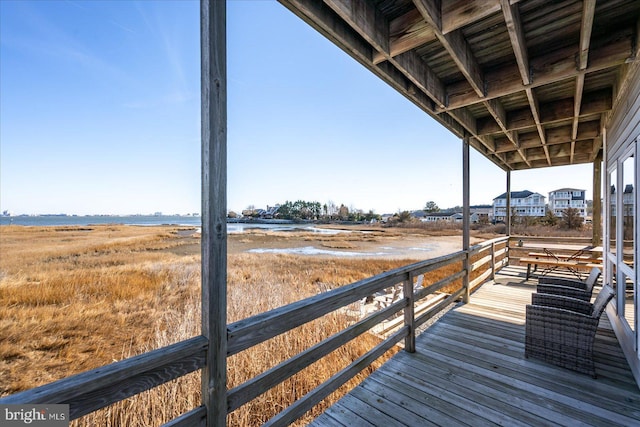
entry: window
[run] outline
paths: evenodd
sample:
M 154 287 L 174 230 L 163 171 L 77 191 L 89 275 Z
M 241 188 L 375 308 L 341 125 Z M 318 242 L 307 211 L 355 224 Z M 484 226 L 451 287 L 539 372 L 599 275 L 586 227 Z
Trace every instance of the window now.
M 623 162 L 622 169 L 623 186 L 624 190 L 623 204 L 621 214 L 622 225 L 623 253 L 624 262 L 632 268 L 634 268 L 635 254 L 635 214 L 634 204 L 635 200 L 634 184 L 635 178 L 635 158 L 632 154 Z

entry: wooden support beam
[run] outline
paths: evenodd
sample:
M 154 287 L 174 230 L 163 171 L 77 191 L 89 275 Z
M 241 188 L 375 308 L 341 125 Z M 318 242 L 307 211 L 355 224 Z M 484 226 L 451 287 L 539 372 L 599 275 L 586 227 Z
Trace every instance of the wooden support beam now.
M 470 47 L 464 37 L 461 30 L 456 30 L 446 34 L 442 33 L 440 21 L 441 16 L 436 6 L 436 2 L 425 0 L 414 0 L 414 3 L 424 18 L 433 28 L 435 35 L 449 54 L 460 70 L 476 93 L 478 97 L 484 97 L 485 91 L 484 79 L 482 71 Z
M 539 105 L 530 87 L 527 90 L 527 97 L 531 96 L 528 108 L 519 109 L 507 113 L 507 121 L 506 128 L 511 131 L 537 127 L 537 122 L 544 123 L 551 123 L 572 120 L 575 114 L 575 105 L 573 97 L 559 100 Z M 580 111 L 580 117 L 583 117 L 608 111 L 613 107 L 612 92 L 610 88 L 584 93 L 582 96 L 582 105 Z M 479 119 L 477 125 L 477 133 L 480 135 L 487 135 L 504 132 L 494 119 L 484 119 Z M 537 121 L 534 114 L 538 116 Z M 532 98 L 534 102 L 532 106 Z
M 530 66 L 532 70 L 532 80 L 531 87 L 536 87 L 575 77 L 580 73 L 586 72 L 590 73 L 606 69 L 623 64 L 628 60 L 632 49 L 632 41 L 628 30 L 623 30 L 619 33 L 611 35 L 601 42 L 597 48 L 591 47 L 589 53 L 589 61 L 586 69 L 582 71 L 576 70 L 575 48 L 571 47 L 559 49 L 534 58 L 530 58 Z M 446 110 L 450 110 L 480 103 L 490 99 L 508 95 L 526 90 L 523 84 L 517 65 L 510 65 L 485 73 L 484 77 L 487 89 L 484 99 L 468 91 L 468 83 L 454 83 L 445 87 L 449 97 Z M 437 114 L 444 110 L 436 109 Z
M 393 57 L 435 40 L 437 39 L 432 27 L 425 22 L 421 14 L 415 9 L 411 9 L 410 11 L 394 19 L 389 22 L 389 56 L 378 52 L 374 53 L 373 58 L 373 63 L 377 65 L 381 62 L 387 60 L 388 56 Z
M 511 231 L 511 176 L 511 172 L 507 170 L 506 175 L 506 213 L 505 217 L 506 231 L 506 235 L 510 237 Z
M 522 158 L 524 162 L 530 166 L 525 153 L 520 147 L 518 141 L 517 132 L 508 130 L 506 126 L 506 112 L 501 102 L 495 98 L 484 103 L 487 109 L 494 118 L 497 123 L 503 132 L 511 142 Z
M 585 75 L 580 73 L 576 78 L 575 92 L 574 99 L 573 125 L 572 138 L 575 140 L 578 130 L 579 117 L 580 115 L 582 102 L 584 85 Z
M 379 10 L 371 3 L 365 0 L 325 0 L 323 1 L 380 53 L 384 55 L 389 55 L 389 24 Z
M 364 0 L 324 0 L 325 4 L 349 25 L 352 29 L 369 43 L 377 52 L 388 60 L 412 82 L 432 99 L 442 109 L 446 104 L 444 85 L 436 75 L 414 51 L 408 51 L 393 57 L 389 54 L 389 24 L 374 4 Z
M 202 335 L 209 340 L 205 366 L 202 371 L 201 391 L 203 404 L 207 411 L 207 427 L 226 425 L 227 407 L 227 255 L 227 231 L 226 226 L 227 204 L 227 74 L 226 51 L 226 1 L 202 0 L 200 12 L 201 38 L 201 93 L 202 195 L 201 282 L 201 323 Z
M 575 143 L 578 131 L 579 119 L 581 108 L 585 76 L 583 71 L 587 68 L 589 53 L 589 49 L 595 10 L 596 0 L 583 0 L 583 6 L 580 36 L 580 42 L 577 68 L 580 72 L 576 77 L 576 83 L 574 99 L 574 107 L 572 137 L 570 161 L 572 164 L 574 161 L 575 149 Z
M 441 27 L 443 34 L 449 33 L 500 11 L 500 0 L 443 0 L 441 10 Z
M 593 162 L 593 193 L 592 202 L 593 200 L 592 209 L 592 246 L 602 246 L 602 159 L 598 156 Z
M 282 4 L 369 70 L 411 101 L 457 136 L 462 137 L 464 129 L 448 115 L 438 115 L 434 114 L 435 105 L 433 99 L 411 81 L 395 65 L 386 60 L 376 65 L 372 61 L 374 49 L 349 25 L 337 16 L 334 11 L 322 2 L 314 0 L 278 0 Z M 439 87 L 437 80 L 431 83 L 435 88 Z
M 392 58 L 388 57 L 389 61 L 411 81 L 424 92 L 441 108 L 445 105 L 446 101 L 445 89 L 444 85 L 434 72 L 430 69 L 414 51 L 409 51 Z
M 551 161 L 548 148 L 546 145 L 546 137 L 545 132 L 540 119 L 539 107 L 539 103 L 537 98 L 534 93 L 532 88 L 527 88 L 526 92 L 532 114 L 540 140 L 544 150 L 548 165 L 551 166 Z
M 583 9 L 581 25 L 578 65 L 578 70 L 584 70 L 587 68 L 590 42 L 595 12 L 596 0 L 583 0 Z
M 518 6 L 517 4 L 510 4 L 508 0 L 500 0 L 502 10 L 516 60 L 521 77 L 523 85 L 527 85 L 531 84 L 531 80 L 528 57 L 525 38 L 524 37 L 524 31 L 522 27 Z

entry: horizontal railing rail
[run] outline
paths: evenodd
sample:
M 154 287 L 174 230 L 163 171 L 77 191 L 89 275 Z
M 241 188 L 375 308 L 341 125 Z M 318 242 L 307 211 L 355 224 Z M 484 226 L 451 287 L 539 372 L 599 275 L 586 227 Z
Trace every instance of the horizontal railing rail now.
M 18 393 L 0 399 L 0 404 L 70 404 L 69 419 L 74 419 L 135 395 L 202 368 L 204 364 L 208 343 L 205 337 L 198 336 L 193 338 L 79 374 L 48 384 Z
M 405 295 L 403 299 L 335 334 L 307 350 L 229 391 L 228 396 L 228 410 L 234 410 L 329 354 L 333 350 L 353 339 L 402 310 L 412 308 L 416 301 L 424 298 L 461 279 L 467 272 L 462 269 L 462 262 L 468 254 L 464 250 L 405 266 L 254 316 L 229 325 L 228 355 L 233 355 L 297 327 L 382 290 L 406 282 L 412 282 L 413 278 L 452 264 L 460 263 L 460 270 L 435 283 Z M 267 423 L 267 425 L 285 425 L 295 420 L 332 392 L 369 365 L 357 361 L 287 408 Z M 415 333 L 415 329 L 462 296 L 466 290 L 461 288 L 416 319 L 412 319 L 364 356 L 377 354 L 373 361 L 401 340 Z M 473 257 L 486 251 L 491 255 L 471 264 L 477 270 L 489 264 L 488 270 L 489 275 L 495 270 L 492 261 L 498 256 L 507 254 L 507 236 L 478 244 L 469 249 L 469 256 Z
M 478 272 L 468 285 L 472 289 L 494 274 L 497 266 L 507 264 L 509 253 L 508 237 L 503 237 L 484 242 L 462 251 L 404 266 L 228 325 L 228 357 L 255 346 L 290 330 L 354 303 L 383 290 L 401 284 L 404 290 L 403 298 L 353 324 L 293 357 L 266 371 L 227 392 L 227 410 L 231 412 L 311 365 L 399 312 L 404 312 L 404 324 L 368 352 L 269 420 L 266 425 L 286 425 L 294 421 L 334 391 L 351 379 L 403 339 L 406 344 L 415 339 L 416 329 L 464 295 L 467 290 L 461 287 L 414 318 L 414 306 L 421 300 L 462 279 L 465 275 Z M 181 342 L 0 399 L 0 404 L 61 403 L 70 404 L 70 419 L 75 419 L 204 367 L 208 343 L 205 337 L 199 336 Z M 413 291 L 413 278 L 456 263 L 460 265 L 459 270 L 432 284 Z M 206 418 L 206 409 L 202 405 L 169 422 L 166 427 L 203 425 Z M 468 256 L 471 261 L 468 272 L 463 269 L 463 260 Z

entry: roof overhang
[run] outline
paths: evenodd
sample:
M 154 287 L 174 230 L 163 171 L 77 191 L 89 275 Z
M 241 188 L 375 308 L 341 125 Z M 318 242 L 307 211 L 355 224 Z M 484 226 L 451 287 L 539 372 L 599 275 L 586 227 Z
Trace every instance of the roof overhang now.
M 637 65 L 640 35 L 640 2 L 636 0 L 522 0 L 304 0 L 280 0 L 280 2 L 457 136 L 468 137 L 471 146 L 504 170 L 515 170 L 586 163 L 592 162 L 602 155 L 603 129 L 634 73 L 629 72 L 631 63 Z

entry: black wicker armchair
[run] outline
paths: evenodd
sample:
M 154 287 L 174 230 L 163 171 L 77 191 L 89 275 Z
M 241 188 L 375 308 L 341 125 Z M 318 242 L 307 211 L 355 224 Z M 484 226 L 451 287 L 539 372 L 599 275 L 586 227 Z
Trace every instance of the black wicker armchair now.
M 601 274 L 601 270 L 594 266 L 585 282 L 573 279 L 566 279 L 554 277 L 541 277 L 537 286 L 537 292 L 540 293 L 558 295 L 576 298 L 586 301 L 590 301 L 591 299 L 593 288 Z
M 525 357 L 534 357 L 556 365 L 591 375 L 595 378 L 596 374 L 593 359 L 593 345 L 600 316 L 608 303 L 614 297 L 614 290 L 608 286 L 604 286 L 593 304 L 579 299 L 547 294 L 533 294 L 533 304 L 526 307 Z

